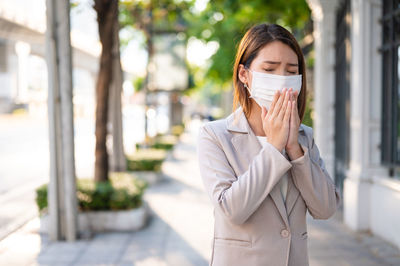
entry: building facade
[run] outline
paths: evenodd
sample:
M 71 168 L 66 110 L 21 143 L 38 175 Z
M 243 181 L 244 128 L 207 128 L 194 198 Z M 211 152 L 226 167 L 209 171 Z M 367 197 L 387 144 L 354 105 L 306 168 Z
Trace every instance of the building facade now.
M 0 113 L 9 113 L 16 109 L 26 109 L 32 114 L 47 115 L 47 75 L 45 39 L 46 25 L 46 1 L 42 0 L 36 1 L 23 0 L 9 1 L 0 0 Z M 73 50 L 74 96 L 75 112 L 79 115 L 92 114 L 94 109 L 94 90 L 98 69 L 98 62 L 101 48 L 96 38 L 84 31 L 89 23 L 85 20 L 92 18 L 93 24 L 97 27 L 93 7 L 87 5 L 82 7 L 87 13 L 77 10 L 71 13 L 71 19 L 74 27 L 71 32 L 71 38 Z
M 314 84 L 315 94 L 315 114 L 314 126 L 315 138 L 328 169 L 343 194 L 343 220 L 346 225 L 355 231 L 369 231 L 400 247 L 400 101 L 400 2 L 396 0 L 307 0 L 312 12 L 314 24 L 315 54 Z

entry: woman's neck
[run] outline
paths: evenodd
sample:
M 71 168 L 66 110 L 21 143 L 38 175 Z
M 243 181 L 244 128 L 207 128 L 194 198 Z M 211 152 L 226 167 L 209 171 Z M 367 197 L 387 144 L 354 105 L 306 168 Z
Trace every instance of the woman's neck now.
M 248 122 L 252 130 L 256 136 L 265 136 L 265 133 L 263 129 L 261 115 L 261 109 L 258 105 L 257 103 L 253 102 L 251 106 L 252 106 L 251 110 L 250 115 L 251 116 L 247 117 Z

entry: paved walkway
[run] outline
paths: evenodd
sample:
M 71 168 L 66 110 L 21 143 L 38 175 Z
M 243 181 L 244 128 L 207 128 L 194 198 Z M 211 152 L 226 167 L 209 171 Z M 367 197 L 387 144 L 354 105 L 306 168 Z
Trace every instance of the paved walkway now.
M 0 265 L 118 265 L 161 266 L 165 265 L 178 266 L 197 266 L 208 265 L 209 258 L 211 253 L 211 240 L 213 232 L 213 220 L 212 207 L 204 191 L 201 179 L 198 172 L 195 143 L 197 128 L 193 123 L 190 132 L 184 134 L 173 153 L 163 165 L 163 171 L 166 176 L 166 180 L 149 188 L 145 197 L 152 209 L 152 217 L 147 227 L 141 231 L 128 233 L 116 233 L 98 234 L 90 240 L 80 240 L 74 243 L 58 242 L 50 242 L 46 236 L 37 234 L 39 223 L 37 217 L 19 230 L 0 242 Z M 354 234 L 338 221 L 341 217 L 337 216 L 327 221 L 316 221 L 309 218 L 309 252 L 311 266 L 326 265 L 333 265 L 337 266 L 346 265 L 358 266 L 379 265 L 400 265 L 400 259 L 398 250 L 378 238 L 369 236 L 365 234 Z

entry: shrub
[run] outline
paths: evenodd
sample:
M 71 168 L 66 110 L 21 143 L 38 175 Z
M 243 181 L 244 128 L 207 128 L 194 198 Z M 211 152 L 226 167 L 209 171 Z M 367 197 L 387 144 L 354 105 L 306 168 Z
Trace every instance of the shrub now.
M 174 135 L 179 137 L 184 131 L 184 124 L 179 124 L 181 125 L 175 125 L 171 127 L 171 133 Z
M 158 149 L 171 150 L 177 142 L 178 141 L 178 137 L 174 135 L 160 135 L 156 137 L 154 142 L 151 146 L 151 148 Z
M 178 137 L 174 135 L 158 135 L 150 142 L 149 147 L 153 149 L 171 150 L 172 150 L 174 146 L 178 141 Z M 136 144 L 136 150 L 143 149 L 145 148 L 145 144 L 137 143 Z
M 46 209 L 48 205 L 47 196 L 48 195 L 47 190 L 47 184 L 44 184 L 36 189 L 36 203 L 40 211 L 44 210 Z
M 139 149 L 133 154 L 127 156 L 127 171 L 160 171 L 162 163 L 166 159 L 166 154 L 165 150 L 155 149 Z
M 145 181 L 138 179 L 130 174 L 126 173 L 112 173 L 110 176 L 110 181 L 96 183 L 93 179 L 77 179 L 77 200 L 79 209 L 83 211 L 116 210 L 124 210 L 137 208 L 141 206 L 142 202 L 142 197 L 147 185 Z M 40 211 L 43 212 L 47 207 L 47 183 L 36 190 L 36 202 Z

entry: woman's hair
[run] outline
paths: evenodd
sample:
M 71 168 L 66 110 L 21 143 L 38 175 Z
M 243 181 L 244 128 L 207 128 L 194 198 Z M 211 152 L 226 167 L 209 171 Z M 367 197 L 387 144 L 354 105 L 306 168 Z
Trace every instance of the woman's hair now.
M 234 111 L 239 103 L 242 107 L 246 117 L 249 117 L 251 110 L 251 101 L 249 97 L 250 96 L 248 90 L 244 88 L 244 84 L 240 80 L 238 75 L 239 65 L 243 64 L 247 69 L 256 57 L 259 51 L 266 45 L 274 41 L 279 41 L 287 45 L 297 54 L 299 67 L 299 72 L 302 76 L 302 84 L 301 91 L 298 97 L 298 107 L 300 120 L 302 121 L 304 116 L 306 103 L 306 77 L 304 57 L 300 47 L 294 36 L 282 26 L 275 24 L 262 24 L 251 27 L 240 41 L 237 51 L 233 72 L 234 97 L 233 102 L 233 109 Z

